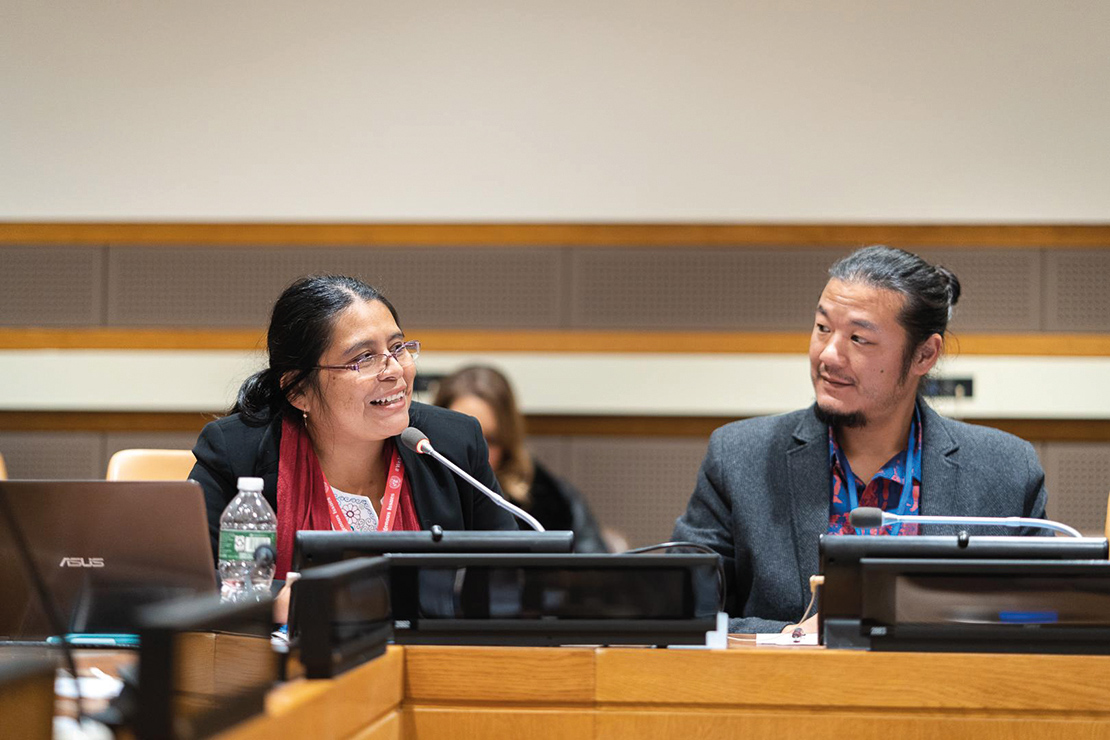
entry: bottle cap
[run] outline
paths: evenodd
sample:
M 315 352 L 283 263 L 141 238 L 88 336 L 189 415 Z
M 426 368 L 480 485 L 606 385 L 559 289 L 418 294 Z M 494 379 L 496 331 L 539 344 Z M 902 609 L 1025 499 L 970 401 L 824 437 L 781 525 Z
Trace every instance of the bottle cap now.
M 258 492 L 263 492 L 263 479 L 258 477 L 238 477 L 237 487 L 239 491 Z

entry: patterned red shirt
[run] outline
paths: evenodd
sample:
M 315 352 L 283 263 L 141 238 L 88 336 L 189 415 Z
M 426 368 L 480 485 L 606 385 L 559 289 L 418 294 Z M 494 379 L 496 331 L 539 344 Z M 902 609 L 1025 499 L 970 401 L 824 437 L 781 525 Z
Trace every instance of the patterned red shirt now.
M 856 475 L 856 487 L 859 507 L 873 507 L 892 512 L 898 509 L 903 490 L 907 451 L 903 450 L 888 461 L 867 485 Z M 828 534 L 891 534 L 891 527 L 856 531 L 849 522 L 850 504 L 845 472 L 840 465 L 838 452 L 840 448 L 830 427 L 829 434 L 831 477 L 831 501 Z M 912 489 L 912 501 L 908 515 L 919 513 L 920 487 L 920 471 L 916 469 Z M 915 413 L 914 434 L 917 460 L 921 459 L 922 436 L 919 414 Z M 919 524 L 902 523 L 898 535 L 918 535 Z

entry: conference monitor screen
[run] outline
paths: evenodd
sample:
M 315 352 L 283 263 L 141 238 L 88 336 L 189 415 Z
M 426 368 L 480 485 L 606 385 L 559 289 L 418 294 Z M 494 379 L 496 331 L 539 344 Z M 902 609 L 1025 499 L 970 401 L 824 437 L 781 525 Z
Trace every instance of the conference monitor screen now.
M 138 692 L 135 702 L 134 731 L 141 740 L 174 738 L 191 740 L 213 736 L 242 721 L 264 712 L 265 697 L 278 677 L 278 659 L 271 645 L 272 605 L 269 599 L 240 603 L 221 603 L 219 595 L 213 594 L 146 606 L 138 612 L 140 642 Z
M 529 531 L 444 531 L 433 527 L 433 530 L 413 532 L 357 532 L 301 531 L 296 534 L 292 569 L 297 571 L 353 558 L 398 553 L 454 554 L 459 553 L 514 553 L 518 554 L 541 553 L 567 554 L 573 551 L 574 533 L 570 531 L 533 532 Z
M 871 638 L 863 634 L 862 620 L 865 598 L 865 570 L 876 563 L 886 561 L 913 562 L 980 562 L 985 570 L 995 566 L 987 563 L 1048 562 L 1094 563 L 1107 561 L 1108 545 L 1106 538 L 1035 537 L 1015 536 L 925 536 L 903 537 L 857 535 L 822 535 L 819 540 L 821 571 L 824 577 L 819 614 L 820 632 L 827 647 L 871 647 Z
M 536 645 L 627 644 L 654 645 L 705 644 L 706 632 L 714 629 L 721 602 L 718 555 L 705 553 L 636 554 L 501 554 L 395 554 L 390 556 L 390 583 L 395 642 L 404 644 Z
M 387 641 L 392 637 L 392 616 L 389 560 L 384 557 L 354 559 L 311 568 L 305 571 L 293 585 L 291 615 L 289 628 L 300 650 L 299 656 L 307 678 L 328 678 L 384 653 Z

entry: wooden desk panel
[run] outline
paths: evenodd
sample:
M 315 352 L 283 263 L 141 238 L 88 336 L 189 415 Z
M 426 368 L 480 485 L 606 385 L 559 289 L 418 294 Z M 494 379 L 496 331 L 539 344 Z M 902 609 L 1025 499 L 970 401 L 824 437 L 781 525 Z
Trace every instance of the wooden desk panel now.
M 526 704 L 531 705 L 592 705 L 596 696 L 596 650 L 592 648 L 521 648 L 454 646 L 407 646 L 405 650 L 405 703 L 438 703 L 488 705 Z
M 50 740 L 53 734 L 52 721 L 55 704 L 54 686 L 55 682 L 54 667 L 51 661 L 43 659 L 31 660 L 0 660 L 0 738 L 19 738 L 23 740 Z
M 679 651 L 626 648 L 506 648 L 395 646 L 384 657 L 330 681 L 297 681 L 275 690 L 267 704 L 267 715 L 226 735 L 225 740 L 260 740 L 277 737 L 309 737 L 315 740 L 474 740 L 489 738 L 601 738 L 621 740 L 683 737 L 708 740 L 741 737 L 778 739 L 820 737 L 864 740 L 962 738 L 989 740 L 1005 738 L 1110 739 L 1110 656 L 940 654 L 750 648 L 721 651 Z
M 220 740 L 272 740 L 276 738 L 310 738 L 314 740 L 346 740 L 355 736 L 367 740 L 397 740 L 400 734 L 400 709 L 402 698 L 403 647 L 391 646 L 383 656 L 332 679 L 322 680 L 296 679 L 276 688 L 267 698 L 265 714 L 219 736 Z
M 872 710 L 880 697 L 886 709 L 916 710 L 920 709 L 1061 712 L 1101 711 L 1110 720 L 1110 656 L 925 653 L 884 653 L 814 649 L 741 648 L 722 652 L 698 651 L 599 649 L 597 658 L 598 704 L 629 704 L 645 706 L 766 707 L 788 706 Z
M 402 719 L 400 711 L 394 710 L 370 726 L 352 736 L 349 740 L 399 740 L 403 737 L 402 730 Z
M 802 711 L 704 711 L 661 711 L 598 712 L 595 737 L 607 740 L 670 740 L 674 738 L 695 738 L 699 740 L 734 740 L 738 738 L 757 738 L 761 740 L 798 740 L 802 738 L 821 738 L 827 740 L 953 740 L 960 738 L 980 740 L 1104 740 L 1110 737 L 1110 726 L 1105 719 L 1076 718 L 1050 719 L 1007 716 L 952 716 L 909 713 Z
M 403 739 L 408 740 L 488 740 L 492 738 L 520 738 L 528 740 L 559 739 L 583 739 L 601 737 L 596 730 L 596 712 L 592 709 L 544 709 L 496 706 L 486 707 L 466 706 L 452 707 L 438 706 L 432 707 L 416 705 L 403 708 Z
M 435 740 L 484 740 L 488 738 L 590 738 L 595 736 L 596 650 L 591 648 L 532 648 L 407 646 L 405 650 L 405 695 L 403 709 L 403 738 Z

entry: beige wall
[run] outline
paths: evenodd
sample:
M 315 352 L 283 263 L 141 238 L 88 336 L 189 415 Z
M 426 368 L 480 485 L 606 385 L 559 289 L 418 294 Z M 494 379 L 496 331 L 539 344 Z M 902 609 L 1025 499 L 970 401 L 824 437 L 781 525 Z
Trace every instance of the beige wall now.
M 0 219 L 563 220 L 836 221 L 1104 221 L 1110 218 L 1110 56 L 1105 52 L 1110 3 L 1103 1 L 984 0 L 789 2 L 747 0 L 498 2 L 260 1 L 167 3 L 4 1 L 0 11 Z

